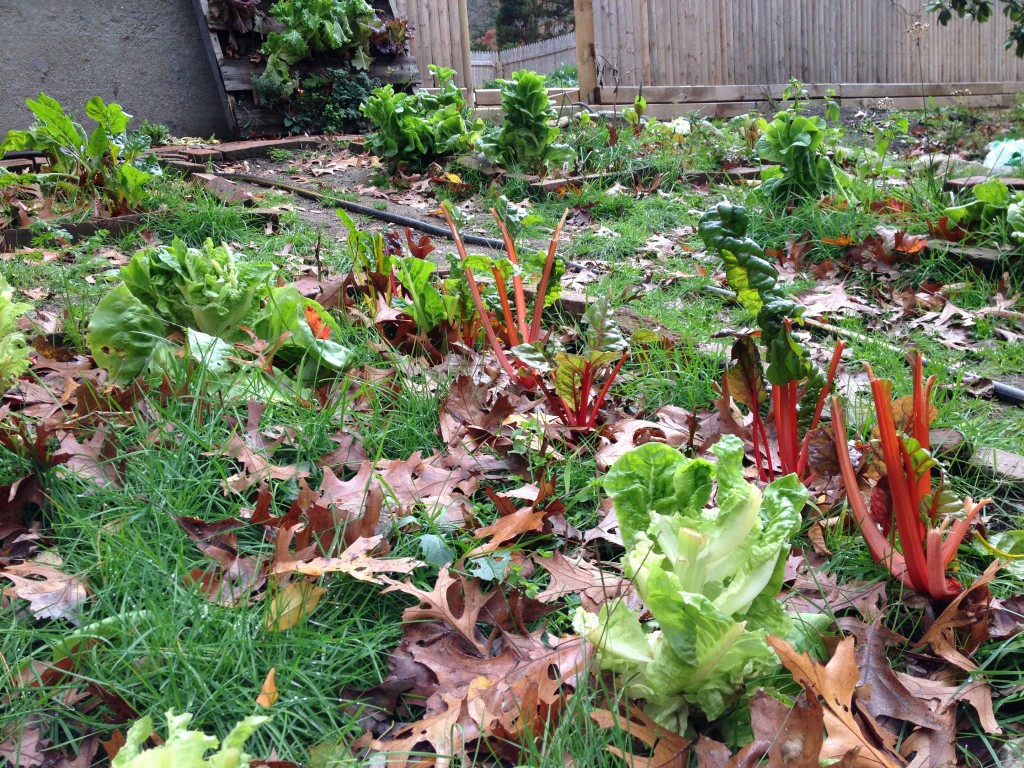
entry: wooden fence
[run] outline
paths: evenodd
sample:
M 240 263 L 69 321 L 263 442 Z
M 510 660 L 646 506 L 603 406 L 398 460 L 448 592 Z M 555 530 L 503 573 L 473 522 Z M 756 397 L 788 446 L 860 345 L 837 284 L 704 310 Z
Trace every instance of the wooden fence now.
M 396 16 L 408 18 L 415 28 L 413 41 L 410 45 L 410 52 L 416 59 L 424 86 L 432 85 L 432 77 L 426 68 L 432 64 L 453 68 L 461 74 L 455 80 L 461 86 L 466 85 L 462 75 L 464 59 L 459 4 L 453 1 L 421 0 L 391 0 Z
M 562 65 L 576 65 L 576 36 L 572 33 L 497 52 L 487 51 L 472 51 L 473 82 L 476 86 L 493 79 L 505 77 L 520 69 L 527 69 L 543 74 L 549 74 Z
M 671 0 L 593 0 L 593 33 L 598 96 L 603 103 L 623 102 L 642 84 L 649 102 L 655 94 L 658 101 L 732 101 L 777 95 L 792 76 L 806 83 L 837 85 L 840 95 L 855 99 L 916 98 L 919 106 L 921 94 L 950 98 L 955 90 L 967 103 L 1005 103 L 1024 80 L 1024 63 L 1003 47 L 1009 23 L 998 10 L 986 24 L 954 19 L 947 28 L 938 24 L 936 15 L 924 11 L 920 0 Z M 647 86 L 676 86 L 648 95 Z
M 738 114 L 778 99 L 791 76 L 811 85 L 811 96 L 821 97 L 827 88 L 836 88 L 842 102 L 862 107 L 890 97 L 898 108 L 921 106 L 926 98 L 975 106 L 1008 106 L 1024 82 L 1024 63 L 1003 47 L 1009 23 L 998 9 L 984 25 L 956 18 L 946 28 L 938 24 L 936 15 L 924 11 L 920 0 L 613 0 L 577 0 L 577 33 L 518 49 L 522 54 L 499 53 L 500 65 L 484 54 L 473 53 L 475 61 L 490 63 L 472 65 L 474 85 L 525 66 L 539 71 L 579 59 L 582 99 L 600 104 L 629 104 L 641 85 L 653 116 L 666 117 L 696 108 L 718 115 Z M 428 84 L 426 65 L 434 63 L 462 70 L 464 60 L 458 3 L 432 0 L 392 0 L 397 14 L 409 17 L 417 29 L 412 51 Z M 574 37 L 578 44 L 576 58 L 569 46 Z M 594 67 L 588 67 L 592 50 Z

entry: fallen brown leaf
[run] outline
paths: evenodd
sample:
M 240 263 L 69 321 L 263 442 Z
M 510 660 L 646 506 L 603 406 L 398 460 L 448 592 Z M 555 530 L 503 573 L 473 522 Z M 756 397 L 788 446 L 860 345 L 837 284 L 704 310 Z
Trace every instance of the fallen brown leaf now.
M 806 654 L 797 654 L 791 645 L 783 639 L 769 636 L 768 643 L 778 654 L 782 663 L 809 694 L 821 698 L 824 703 L 824 723 L 828 735 L 820 755 L 821 759 L 841 759 L 852 751 L 857 751 L 852 764 L 858 768 L 898 768 L 907 764 L 901 758 L 884 748 L 866 732 L 854 709 L 854 695 L 860 673 L 855 660 L 855 640 L 849 636 L 839 644 L 827 666 L 814 661 Z M 871 729 L 877 736 L 878 728 Z M 895 736 L 890 740 L 895 744 Z

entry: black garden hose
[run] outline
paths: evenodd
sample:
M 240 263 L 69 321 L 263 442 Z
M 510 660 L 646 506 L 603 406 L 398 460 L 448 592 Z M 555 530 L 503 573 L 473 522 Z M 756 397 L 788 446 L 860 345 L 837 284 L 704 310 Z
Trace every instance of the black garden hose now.
M 334 198 L 332 195 L 311 190 L 300 186 L 248 174 L 230 173 L 217 173 L 221 178 L 249 183 L 265 187 L 283 190 L 304 198 L 319 202 L 326 207 L 339 207 L 348 212 L 372 217 L 395 225 L 407 227 L 433 236 L 451 239 L 451 233 L 447 228 L 402 215 Z M 461 237 L 466 244 L 501 250 L 505 247 L 502 240 L 468 234 Z

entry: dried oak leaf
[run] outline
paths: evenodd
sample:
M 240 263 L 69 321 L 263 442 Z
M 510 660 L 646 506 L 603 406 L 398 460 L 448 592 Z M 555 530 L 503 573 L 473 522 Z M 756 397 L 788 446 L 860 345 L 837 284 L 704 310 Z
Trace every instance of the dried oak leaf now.
M 778 654 L 783 665 L 792 673 L 795 680 L 803 686 L 809 694 L 823 699 L 825 728 L 828 735 L 821 752 L 820 759 L 839 759 L 856 750 L 852 765 L 856 768 L 896 768 L 907 765 L 902 758 L 884 748 L 868 733 L 854 709 L 853 699 L 859 676 L 859 671 L 855 659 L 855 640 L 848 636 L 838 645 L 832 658 L 827 665 L 818 664 L 806 654 L 798 654 L 789 643 L 780 638 L 769 636 L 768 643 Z M 877 733 L 877 728 L 871 728 L 871 732 Z
M 844 631 L 853 635 L 857 639 L 856 660 L 860 673 L 858 688 L 858 709 L 869 714 L 874 718 L 890 718 L 906 721 L 927 729 L 938 731 L 954 730 L 949 733 L 951 742 L 955 732 L 954 723 L 934 712 L 927 702 L 916 698 L 895 673 L 887 656 L 887 647 L 894 645 L 906 645 L 907 639 L 886 628 L 881 622 L 881 616 L 877 616 L 870 625 L 854 618 L 843 618 L 838 620 L 839 625 Z
M 307 576 L 318 577 L 330 573 L 344 573 L 358 580 L 379 584 L 384 583 L 378 575 L 382 573 L 397 573 L 406 574 L 427 564 L 412 558 L 377 559 L 370 554 L 382 545 L 383 536 L 377 535 L 369 538 L 361 537 L 343 551 L 340 556 L 332 558 L 320 557 L 308 560 L 292 559 L 276 561 L 269 572 L 275 575 L 290 573 L 296 573 Z
M 29 608 L 36 619 L 64 619 L 77 624 L 82 606 L 89 597 L 89 592 L 85 585 L 75 577 L 64 573 L 51 566 L 33 562 L 27 562 L 19 564 L 5 566 L 0 571 L 0 579 L 11 581 L 13 585 L 3 590 L 5 596 L 23 599 L 29 601 Z
M 353 742 L 353 750 L 366 748 L 385 754 L 383 764 L 388 768 L 406 768 L 411 762 L 417 768 L 428 766 L 446 768 L 454 758 L 462 755 L 465 744 L 475 739 L 480 731 L 478 722 L 474 721 L 465 699 L 440 694 L 446 707 L 444 711 L 411 724 L 396 727 L 386 738 L 376 739 L 369 733 L 365 733 Z
M 455 630 L 485 658 L 489 655 L 489 644 L 477 626 L 480 614 L 492 597 L 481 590 L 479 581 L 466 578 L 460 575 L 452 576 L 448 567 L 443 567 L 439 573 L 433 589 L 429 593 L 407 582 L 393 582 L 384 592 L 402 591 L 418 599 L 420 604 L 406 609 L 403 613 L 403 622 L 440 621 Z
M 788 610 L 792 612 L 821 613 L 836 615 L 852 609 L 858 611 L 865 619 L 870 621 L 881 612 L 886 600 L 885 583 L 850 580 L 838 583 L 833 575 L 822 570 L 807 567 L 807 563 L 801 558 L 798 565 L 792 588 L 782 597 Z
M 922 638 L 921 644 L 930 644 L 935 654 L 949 663 L 968 672 L 976 671 L 977 665 L 958 647 L 957 630 L 966 627 L 972 631 L 972 645 L 987 638 L 988 630 L 988 614 L 991 597 L 987 585 L 1003 565 L 1002 561 L 996 560 L 968 587 L 955 598 L 950 603 L 935 621 Z M 984 633 L 982 637 L 976 636 L 978 632 Z
M 684 768 L 687 764 L 688 751 L 692 741 L 659 726 L 651 720 L 641 710 L 630 707 L 626 717 L 606 710 L 595 709 L 590 712 L 591 719 L 595 721 L 599 727 L 606 729 L 617 727 L 645 745 L 650 753 L 647 757 L 626 753 L 612 745 L 607 746 L 608 751 L 627 762 L 627 764 L 636 768 Z
M 535 557 L 535 562 L 550 573 L 550 582 L 543 592 L 537 595 L 537 599 L 543 602 L 550 602 L 571 594 L 580 594 L 583 609 L 590 613 L 597 613 L 602 605 L 618 597 L 624 597 L 627 605 L 631 610 L 639 610 L 639 597 L 635 588 L 630 581 L 624 578 L 616 578 L 586 561 L 582 557 L 573 562 L 556 550 L 551 557 Z

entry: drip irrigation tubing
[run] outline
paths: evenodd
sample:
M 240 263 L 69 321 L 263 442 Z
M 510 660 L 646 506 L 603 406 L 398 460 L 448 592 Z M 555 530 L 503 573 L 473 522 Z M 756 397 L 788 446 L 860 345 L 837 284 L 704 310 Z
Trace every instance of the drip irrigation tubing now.
M 896 354 L 903 356 L 906 350 L 881 340 L 873 339 L 865 335 L 810 318 L 802 318 L 801 322 L 807 327 L 820 331 L 851 341 L 878 345 Z M 995 380 L 991 380 L 993 385 L 993 397 L 999 401 L 1018 406 L 1024 405 L 1024 390 Z M 714 286 L 708 286 L 704 290 L 709 293 L 734 300 L 737 295 L 732 291 Z M 966 381 L 978 381 L 983 378 L 957 368 L 951 372 L 960 375 Z
M 393 224 L 410 228 L 433 236 L 453 239 L 448 228 L 405 216 L 338 199 L 329 194 L 311 190 L 301 186 L 253 175 L 234 173 L 217 173 L 219 177 L 234 181 L 238 181 L 286 191 L 301 197 L 319 202 L 326 207 L 339 207 L 348 212 L 372 217 Z M 504 248 L 504 241 L 470 234 L 466 234 L 461 237 L 466 244 L 480 246 L 500 250 Z

